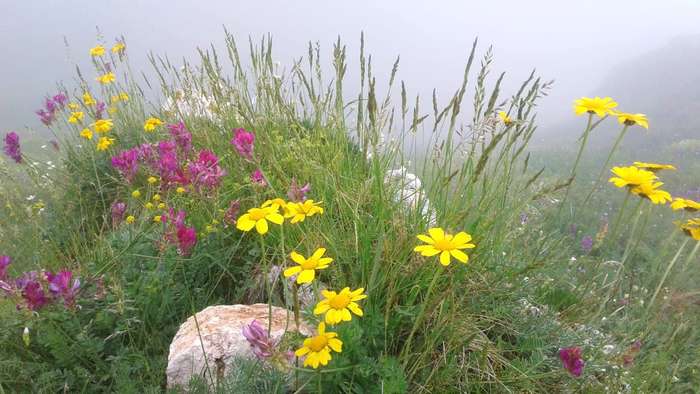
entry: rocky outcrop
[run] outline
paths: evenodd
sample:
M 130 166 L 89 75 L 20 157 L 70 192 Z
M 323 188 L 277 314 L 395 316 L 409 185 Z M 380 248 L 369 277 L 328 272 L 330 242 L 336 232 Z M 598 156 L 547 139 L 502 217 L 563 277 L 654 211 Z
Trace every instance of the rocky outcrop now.
M 255 304 L 251 305 L 221 305 L 208 307 L 187 319 L 180 327 L 170 346 L 167 370 L 167 387 L 186 386 L 194 375 L 202 376 L 207 382 L 214 383 L 226 376 L 235 367 L 235 360 L 241 357 L 255 358 L 249 343 L 241 332 L 244 326 L 255 320 L 267 329 L 269 312 L 268 304 Z M 270 339 L 277 343 L 286 331 L 296 331 L 293 313 L 286 309 L 272 306 Z M 312 331 L 308 326 L 302 325 L 299 331 L 305 335 L 311 335 Z

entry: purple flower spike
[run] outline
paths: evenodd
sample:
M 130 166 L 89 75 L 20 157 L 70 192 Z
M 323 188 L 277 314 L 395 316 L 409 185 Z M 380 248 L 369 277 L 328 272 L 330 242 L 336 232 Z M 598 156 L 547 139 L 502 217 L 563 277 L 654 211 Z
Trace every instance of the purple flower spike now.
M 583 252 L 587 254 L 590 253 L 593 247 L 594 242 L 592 237 L 587 235 L 582 238 L 581 243 L 581 248 Z
M 4 140 L 5 144 L 4 149 L 5 154 L 11 158 L 17 163 L 21 163 L 22 159 L 19 139 L 19 135 L 14 132 L 10 132 L 6 134 Z
M 125 203 L 120 201 L 114 201 L 111 206 L 111 214 L 113 227 L 116 228 L 121 224 L 124 219 L 127 207 Z
M 80 287 L 80 280 L 76 279 L 71 282 L 73 275 L 72 271 L 62 270 L 55 275 L 50 272 L 46 272 L 46 278 L 49 284 L 48 285 L 49 290 L 54 298 L 63 297 L 65 306 L 72 307 L 74 304 L 75 298 Z
M 260 169 L 256 169 L 251 175 L 250 178 L 252 183 L 265 187 L 267 183 Z
M 187 227 L 183 225 L 177 228 L 178 253 L 184 256 L 188 256 L 191 252 L 197 242 L 196 229 L 193 227 Z
M 62 92 L 57 93 L 59 94 L 54 95 L 52 99 L 55 104 L 63 108 L 66 104 L 68 102 L 68 98 L 66 94 Z
M 0 280 L 6 280 L 7 278 L 7 270 L 9 265 L 11 264 L 12 260 L 9 256 L 3 255 L 1 256 L 0 257 Z
M 180 121 L 180 122 L 176 124 L 172 124 L 167 126 L 171 135 L 174 139 L 177 145 L 184 154 L 188 155 L 192 148 L 192 136 L 185 126 L 184 122 Z
M 227 174 L 218 164 L 218 157 L 210 151 L 206 150 L 199 151 L 198 160 L 190 163 L 188 167 L 192 183 L 198 191 L 203 188 L 216 189 L 220 184 L 221 178 Z
M 262 359 L 272 357 L 274 345 L 268 336 L 266 331 L 255 319 L 248 325 L 244 325 L 242 329 L 242 334 L 250 344 L 252 352 L 259 358 Z
M 302 202 L 307 199 L 306 195 L 311 189 L 310 183 L 306 183 L 303 187 L 299 187 L 294 177 L 291 182 L 289 190 L 287 195 L 290 201 L 297 202 Z
M 582 358 L 582 352 L 580 347 L 568 347 L 566 348 L 561 348 L 559 351 L 559 357 L 562 362 L 564 366 L 571 375 L 578 377 L 582 374 L 585 364 Z
M 234 129 L 234 136 L 231 143 L 236 149 L 240 155 L 249 160 L 252 160 L 253 156 L 254 143 L 255 139 L 255 135 L 251 132 L 249 132 L 242 128 L 237 128 L 239 129 Z
M 48 300 L 40 283 L 36 278 L 36 272 L 31 272 L 27 274 L 26 273 L 24 278 L 18 280 L 18 287 L 21 291 L 22 296 L 26 302 L 29 309 L 35 311 L 47 304 Z

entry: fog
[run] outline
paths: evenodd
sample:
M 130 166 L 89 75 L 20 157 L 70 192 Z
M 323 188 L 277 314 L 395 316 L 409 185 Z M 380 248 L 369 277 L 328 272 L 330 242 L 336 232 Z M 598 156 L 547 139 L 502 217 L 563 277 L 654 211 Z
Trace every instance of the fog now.
M 146 53 L 167 54 L 171 59 L 196 57 L 196 47 L 223 46 L 223 26 L 244 43 L 249 36 L 257 39 L 268 33 L 272 36 L 277 60 L 288 66 L 292 59 L 306 54 L 308 41 L 318 41 L 329 59 L 333 42 L 339 35 L 348 46 L 349 72 L 356 72 L 360 32 L 364 30 L 368 52 L 373 54 L 375 74 L 387 76 L 397 55 L 401 56 L 399 78 L 406 81 L 411 93 L 421 92 L 427 99 L 434 86 L 445 102 L 458 87 L 471 43 L 478 36 L 480 54 L 493 44 L 495 56 L 494 71 L 506 71 L 506 91 L 513 88 L 535 68 L 543 78 L 556 80 L 553 91 L 541 103 L 539 119 L 544 128 L 553 127 L 571 116 L 571 101 L 578 96 L 613 94 L 599 89 L 615 67 L 666 45 L 674 39 L 700 34 L 700 3 L 696 0 L 604 0 L 573 2 L 557 0 L 535 1 L 340 1 L 260 1 L 256 2 L 208 1 L 32 1 L 23 2 L 2 0 L 2 15 L 0 19 L 0 92 L 0 131 L 41 128 L 33 113 L 47 93 L 54 91 L 57 82 L 64 81 L 71 87 L 76 63 L 87 64 L 89 48 L 98 43 L 98 34 L 109 44 L 118 36 L 125 35 L 133 69 L 147 69 Z M 683 77 L 669 72 L 668 79 Z

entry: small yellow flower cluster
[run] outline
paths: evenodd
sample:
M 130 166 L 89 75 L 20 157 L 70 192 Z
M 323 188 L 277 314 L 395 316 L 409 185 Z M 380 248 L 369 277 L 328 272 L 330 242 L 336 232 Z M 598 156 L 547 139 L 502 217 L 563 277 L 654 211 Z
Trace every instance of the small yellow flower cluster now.
M 151 132 L 155 131 L 157 127 L 163 125 L 163 121 L 158 118 L 154 117 L 150 117 L 145 121 L 144 126 L 144 130 L 147 132 Z
M 96 80 L 101 84 L 105 85 L 113 83 L 116 79 L 116 75 L 112 72 L 108 72 L 96 78 Z

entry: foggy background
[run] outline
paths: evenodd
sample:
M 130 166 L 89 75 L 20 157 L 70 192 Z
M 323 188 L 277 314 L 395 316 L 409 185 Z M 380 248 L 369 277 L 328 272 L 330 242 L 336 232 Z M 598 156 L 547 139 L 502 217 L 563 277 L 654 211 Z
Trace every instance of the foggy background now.
M 359 34 L 364 30 L 367 51 L 373 55 L 374 71 L 379 78 L 388 78 L 395 56 L 401 55 L 398 79 L 406 81 L 410 94 L 422 93 L 424 110 L 430 112 L 430 92 L 437 87 L 439 103 L 444 104 L 459 86 L 471 42 L 479 36 L 478 57 L 492 44 L 495 57 L 493 75 L 506 70 L 505 96 L 509 96 L 534 67 L 545 80 L 556 79 L 552 93 L 541 102 L 538 119 L 542 130 L 537 139 L 544 140 L 550 136 L 579 135 L 581 127 L 572 116 L 572 100 L 585 95 L 610 95 L 619 101 L 623 111 L 648 113 L 653 131 L 675 133 L 677 128 L 686 128 L 678 137 L 699 136 L 700 132 L 684 122 L 677 122 L 679 116 L 695 117 L 700 109 L 700 0 L 536 1 L 315 1 L 130 1 L 0 1 L 2 12 L 0 16 L 0 132 L 44 129 L 34 114 L 47 93 L 54 93 L 57 81 L 72 87 L 76 63 L 89 70 L 89 48 L 102 41 L 110 47 L 116 37 L 124 35 L 133 70 L 151 69 L 146 60 L 147 53 L 168 54 L 171 60 L 196 57 L 196 47 L 224 47 L 223 25 L 231 31 L 245 50 L 249 35 L 256 41 L 266 33 L 272 34 L 275 59 L 288 69 L 292 60 L 306 54 L 308 41 L 318 41 L 326 60 L 331 58 L 332 45 L 339 34 L 348 47 L 348 74 L 358 74 Z

